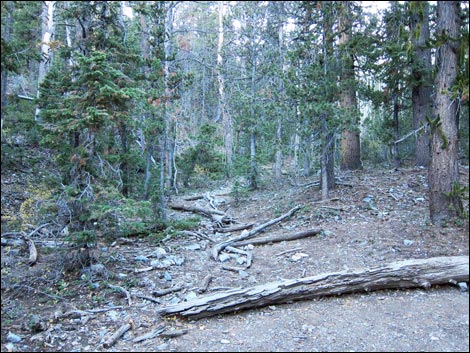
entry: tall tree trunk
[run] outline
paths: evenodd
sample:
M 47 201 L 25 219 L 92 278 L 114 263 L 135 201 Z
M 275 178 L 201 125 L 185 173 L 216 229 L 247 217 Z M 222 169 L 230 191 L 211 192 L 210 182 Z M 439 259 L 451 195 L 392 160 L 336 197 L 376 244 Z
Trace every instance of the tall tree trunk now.
M 339 44 L 342 49 L 342 63 L 343 67 L 340 77 L 340 81 L 343 86 L 340 92 L 340 106 L 345 112 L 346 116 L 343 120 L 348 125 L 342 132 L 340 149 L 341 161 L 341 169 L 346 170 L 356 170 L 362 168 L 360 142 L 360 136 L 355 83 L 354 61 L 353 54 L 349 46 L 351 31 L 351 22 L 350 1 L 341 1 L 339 21 L 339 31 L 340 33 Z
M 224 37 L 224 27 L 223 23 L 224 13 L 224 1 L 218 1 L 218 34 L 217 57 L 217 73 L 219 96 L 219 111 L 222 117 L 223 133 L 226 166 L 227 172 L 227 176 L 230 177 L 232 172 L 233 164 L 233 124 L 232 119 L 227 110 L 225 92 L 225 86 L 223 74 L 223 61 L 222 52 Z
M 432 86 L 432 77 L 431 50 L 427 45 L 429 38 L 429 5 L 427 1 L 409 1 L 411 10 L 410 23 L 411 34 L 413 45 L 413 57 L 412 74 L 414 82 L 412 88 L 413 124 L 413 128 L 416 130 L 427 123 L 426 118 L 430 118 L 432 114 L 432 95 L 433 91 Z M 416 137 L 415 156 L 415 165 L 420 166 L 428 166 L 430 161 L 430 136 L 427 128 Z
M 394 140 L 392 148 L 393 148 L 393 165 L 395 170 L 399 170 L 398 169 L 400 165 L 399 152 L 398 145 L 399 144 L 394 141 L 398 141 L 399 137 L 399 110 L 398 91 L 398 87 L 397 89 L 396 87 L 395 92 L 393 99 L 393 138 Z
M 335 146 L 334 141 L 334 131 L 332 131 L 332 127 L 328 125 L 328 112 L 323 112 L 320 117 L 322 134 L 321 135 L 322 146 L 321 165 L 321 181 L 322 199 L 326 199 L 328 196 L 328 190 L 335 188 L 334 171 L 334 150 Z M 333 55 L 333 37 L 332 19 L 334 3 L 332 1 L 324 11 L 323 36 L 323 63 L 324 75 L 328 80 L 330 82 L 334 82 L 334 77 L 335 75 L 332 68 L 329 63 L 332 61 Z M 335 98 L 333 93 L 329 87 L 325 87 L 324 99 L 332 105 Z
M 253 128 L 250 132 L 250 165 L 249 180 L 250 188 L 255 191 L 258 187 L 257 182 L 257 173 L 256 152 L 256 134 Z
M 434 123 L 432 127 L 432 139 L 431 162 L 429 168 L 430 205 L 430 214 L 432 222 L 440 222 L 454 216 L 460 216 L 462 211 L 462 202 L 456 190 L 456 186 L 459 185 L 458 144 L 458 117 L 457 113 L 458 101 L 454 96 L 453 89 L 456 82 L 458 67 L 458 60 L 461 43 L 459 39 L 459 33 L 461 22 L 459 1 L 437 1 L 437 37 L 444 41 L 437 51 L 437 74 L 435 80 L 435 87 L 436 91 L 435 100 Z
M 41 51 L 41 59 L 39 63 L 37 90 L 37 98 L 39 98 L 40 93 L 39 88 L 45 77 L 47 73 L 52 62 L 52 51 L 50 51 L 50 43 L 52 38 L 54 34 L 54 13 L 55 1 L 44 1 L 42 7 L 41 19 L 42 23 L 41 28 L 41 43 L 40 47 Z M 40 109 L 36 107 L 35 114 L 35 118 L 36 122 L 39 119 Z
M 2 141 L 3 139 L 3 127 L 5 114 L 5 110 L 8 104 L 7 99 L 7 89 L 8 73 L 7 68 L 4 67 L 2 62 L 1 77 L 1 132 L 0 130 L 1 136 Z M 14 1 L 6 1 L 6 10 L 7 8 L 6 20 L 3 28 L 2 39 L 8 44 L 10 44 L 11 34 L 13 23 Z

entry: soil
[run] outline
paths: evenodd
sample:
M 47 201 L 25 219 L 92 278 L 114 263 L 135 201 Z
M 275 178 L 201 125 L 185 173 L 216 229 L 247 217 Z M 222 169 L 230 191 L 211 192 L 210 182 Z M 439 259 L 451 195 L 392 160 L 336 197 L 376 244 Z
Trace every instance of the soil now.
M 342 184 L 330 192 L 329 201 L 321 202 L 318 187 L 310 184 L 315 178 L 297 179 L 296 186 L 287 176 L 283 183 L 266 182 L 256 191 L 233 196 L 231 184 L 208 190 L 216 206 L 239 223 L 263 224 L 298 205 L 304 206 L 291 217 L 266 229 L 259 236 L 294 233 L 304 230 L 322 228 L 322 234 L 306 238 L 250 247 L 254 257 L 251 267 L 241 272 L 227 271 L 222 265 L 240 266 L 241 254 L 223 263 L 215 261 L 209 256 L 213 243 L 203 237 L 187 235 L 170 237 L 160 242 L 145 238 L 122 239 L 112 244 L 99 244 L 95 252 L 95 267 L 85 269 L 78 275 L 59 275 L 56 270 L 60 253 L 39 246 L 39 260 L 35 266 L 27 266 L 27 247 L 2 247 L 2 280 L 1 343 L 2 351 L 142 351 L 304 351 L 308 352 L 321 351 L 469 351 L 469 293 L 456 286 L 435 286 L 429 289 L 388 290 L 333 296 L 245 310 L 196 320 L 174 316 L 162 317 L 155 313 L 158 308 L 227 288 L 252 286 L 286 278 L 298 278 L 322 273 L 373 267 L 399 260 L 469 254 L 469 219 L 452 221 L 445 225 L 435 225 L 430 222 L 425 168 L 403 168 L 398 171 L 369 169 L 339 174 Z M 212 221 L 202 216 L 198 231 L 217 243 L 239 233 L 214 233 Z M 176 337 L 159 336 L 134 343 L 134 338 L 162 326 L 166 333 L 181 330 L 187 333 Z M 102 346 L 120 326 L 131 321 L 133 327 L 108 348 Z M 171 202 L 210 208 L 207 199 L 184 201 L 187 194 L 173 197 Z M 140 272 L 134 269 L 144 269 L 159 257 L 158 261 L 173 259 L 163 268 Z M 155 291 L 179 286 L 183 289 L 157 298 L 151 295 Z M 169 218 L 189 218 L 195 215 L 185 212 L 169 211 Z M 464 165 L 461 169 L 461 182 L 468 186 L 469 168 Z M 213 278 L 205 293 L 197 293 L 207 275 Z M 11 191 L 10 176 L 2 176 L 2 205 L 4 186 Z M 46 286 L 54 277 L 61 287 L 52 291 Z M 82 309 L 81 315 L 63 317 L 63 312 Z M 125 288 L 131 296 L 131 305 L 121 289 L 109 285 Z M 83 311 L 96 309 L 108 310 L 92 313 Z M 159 303 L 141 297 L 151 297 Z

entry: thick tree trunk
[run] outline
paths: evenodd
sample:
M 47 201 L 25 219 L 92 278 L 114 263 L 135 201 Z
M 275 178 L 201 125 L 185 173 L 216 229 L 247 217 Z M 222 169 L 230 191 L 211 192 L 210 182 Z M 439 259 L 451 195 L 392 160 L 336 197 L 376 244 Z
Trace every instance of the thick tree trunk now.
M 366 292 L 387 289 L 413 288 L 417 287 L 428 288 L 432 285 L 462 282 L 469 282 L 469 256 L 456 256 L 454 257 L 438 257 L 427 259 L 408 260 L 390 263 L 383 266 L 369 269 L 352 270 L 322 274 L 314 276 L 296 279 L 288 279 L 255 286 L 247 288 L 238 288 L 216 293 L 178 304 L 168 306 L 158 310 L 159 314 L 168 315 L 176 314 L 197 318 L 204 317 L 251 308 L 255 308 L 269 305 L 332 295 L 336 295 L 357 292 Z
M 447 218 L 460 215 L 462 211 L 462 202 L 458 194 L 454 192 L 459 182 L 458 149 L 458 120 L 457 109 L 458 101 L 453 95 L 453 88 L 456 82 L 458 67 L 458 59 L 460 48 L 459 33 L 461 21 L 458 1 L 438 1 L 437 10 L 438 23 L 437 36 L 441 36 L 446 39 L 439 49 L 437 57 L 437 66 L 438 70 L 435 80 L 436 95 L 435 100 L 435 122 L 432 127 L 432 156 L 429 171 L 430 203 L 430 214 L 432 222 L 441 222 Z
M 432 114 L 432 95 L 433 91 L 432 86 L 432 78 L 431 49 L 426 45 L 429 38 L 429 6 L 427 1 L 409 1 L 412 12 L 410 18 L 411 35 L 413 44 L 414 53 L 413 58 L 412 73 L 414 81 L 412 89 L 413 123 L 413 128 L 416 130 L 422 126 L 427 124 L 426 118 L 430 118 Z M 420 166 L 429 166 L 430 160 L 430 138 L 428 130 L 426 128 L 417 135 L 415 149 L 415 165 Z
M 226 165 L 227 171 L 227 176 L 230 177 L 232 172 L 233 164 L 233 124 L 232 119 L 227 110 L 225 92 L 225 84 L 222 70 L 223 68 L 223 60 L 222 53 L 224 38 L 224 27 L 223 23 L 224 13 L 224 2 L 219 0 L 218 7 L 218 34 L 217 57 L 217 74 L 219 94 L 219 111 L 222 117 L 223 133 Z
M 340 92 L 340 105 L 347 116 L 342 120 L 347 124 L 346 128 L 342 132 L 340 149 L 341 161 L 341 169 L 346 170 L 356 170 L 362 168 L 360 142 L 359 122 L 357 108 L 357 104 L 355 83 L 354 62 L 353 54 L 349 47 L 351 27 L 351 14 L 349 10 L 350 1 L 341 1 L 341 10 L 339 20 L 339 31 L 340 33 L 339 44 L 342 48 L 342 63 L 343 67 L 340 77 L 340 84 L 343 86 Z

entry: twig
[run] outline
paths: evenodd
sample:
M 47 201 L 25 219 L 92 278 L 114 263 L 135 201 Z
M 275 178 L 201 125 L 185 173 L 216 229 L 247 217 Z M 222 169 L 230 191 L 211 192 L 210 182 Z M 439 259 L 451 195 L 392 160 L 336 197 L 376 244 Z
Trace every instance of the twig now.
M 139 336 L 134 338 L 133 341 L 133 343 L 137 343 L 145 340 L 154 338 L 166 330 L 166 327 L 163 325 L 161 325 L 154 330 L 145 334 Z
M 160 336 L 164 338 L 172 338 L 184 335 L 184 334 L 188 333 L 188 329 L 182 329 L 178 330 L 174 330 L 162 333 Z
M 152 297 L 147 296 L 138 294 L 134 294 L 135 297 L 143 299 L 159 304 L 161 304 L 161 301 Z
M 107 285 L 112 289 L 118 290 L 125 294 L 125 295 L 127 299 L 129 307 L 130 306 L 132 305 L 131 299 L 131 295 L 130 294 L 127 290 L 120 286 L 109 284 Z
M 153 292 L 152 295 L 156 297 L 163 296 L 167 294 L 179 291 L 183 289 L 185 287 L 181 286 L 177 286 L 175 287 L 174 287 L 162 290 L 158 290 Z
M 298 251 L 303 249 L 301 248 L 293 248 L 295 249 L 286 250 L 279 253 L 275 254 L 276 256 L 280 256 L 288 253 Z

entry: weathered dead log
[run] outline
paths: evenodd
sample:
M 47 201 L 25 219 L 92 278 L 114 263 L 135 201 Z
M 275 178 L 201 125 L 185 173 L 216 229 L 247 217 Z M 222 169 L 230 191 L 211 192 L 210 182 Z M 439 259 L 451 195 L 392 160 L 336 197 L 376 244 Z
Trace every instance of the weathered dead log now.
M 321 229 L 313 229 L 311 230 L 303 231 L 292 234 L 286 234 L 271 236 L 235 242 L 231 245 L 237 247 L 251 244 L 256 245 L 266 244 L 270 243 L 295 240 L 319 234 L 324 230 Z
M 214 209 L 211 209 L 203 208 L 195 206 L 175 205 L 170 205 L 170 208 L 176 210 L 185 211 L 194 213 L 198 213 L 210 218 L 215 214 L 216 215 L 224 215 L 226 214 L 222 211 Z
M 244 230 L 241 235 L 229 239 L 218 244 L 214 246 L 212 250 L 212 254 L 213 258 L 217 261 L 218 255 L 224 248 L 236 242 L 251 238 L 252 237 L 259 232 L 270 226 L 279 222 L 291 216 L 303 206 L 298 205 L 290 210 L 285 214 L 278 217 L 262 224 L 249 231 Z
M 223 227 L 215 229 L 215 231 L 221 233 L 225 233 L 242 230 L 250 228 L 255 224 L 251 223 L 248 223 L 250 224 L 243 224 L 237 225 L 230 227 Z
M 168 306 L 157 311 L 161 314 L 166 315 L 175 314 L 197 318 L 204 317 L 251 308 L 324 296 L 385 289 L 422 287 L 428 289 L 431 285 L 461 282 L 469 282 L 469 256 L 455 256 L 453 257 L 437 257 L 426 259 L 415 259 L 395 262 L 369 269 L 361 269 L 322 274 L 298 279 L 287 279 L 247 288 L 238 288 L 203 296 L 187 302 Z

